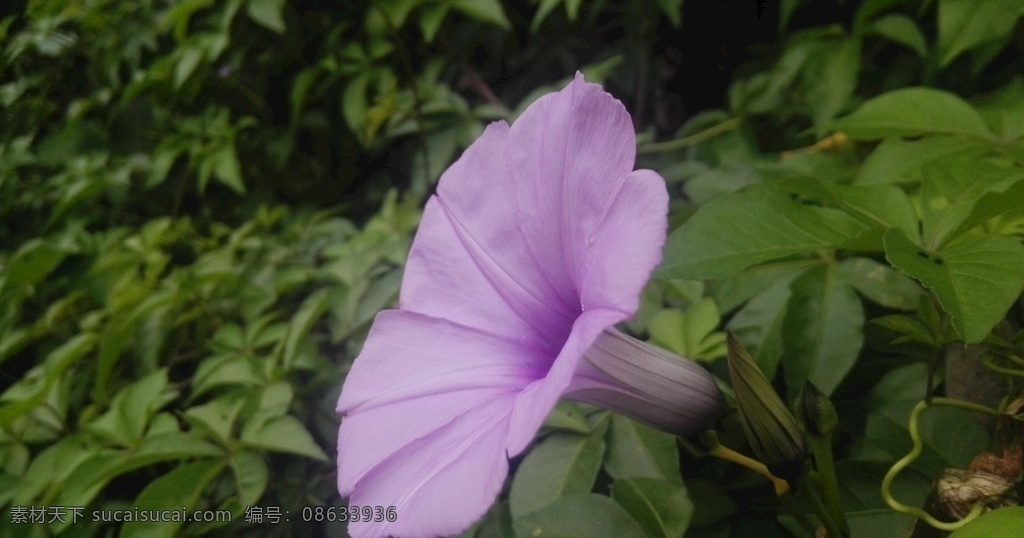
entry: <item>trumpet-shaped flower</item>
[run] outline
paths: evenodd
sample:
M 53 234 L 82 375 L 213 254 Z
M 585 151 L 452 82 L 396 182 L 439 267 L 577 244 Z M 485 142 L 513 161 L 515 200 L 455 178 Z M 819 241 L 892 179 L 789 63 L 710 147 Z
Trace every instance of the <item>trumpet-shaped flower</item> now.
M 579 75 L 563 90 L 537 99 L 511 126 L 501 121 L 491 125 L 440 178 L 436 194 L 428 202 L 407 262 L 398 309 L 380 312 L 348 376 L 339 399 L 338 488 L 353 506 L 394 507 L 393 518 L 349 523 L 353 536 L 442 536 L 461 532 L 483 515 L 497 496 L 508 473 L 508 459 L 526 449 L 557 400 L 564 396 L 602 405 L 680 434 L 704 426 L 720 406 L 720 395 L 710 375 L 691 362 L 657 351 L 610 328 L 637 311 L 641 290 L 659 261 L 667 229 L 667 195 L 663 179 L 651 170 L 634 170 L 635 139 L 628 113 L 618 101 Z

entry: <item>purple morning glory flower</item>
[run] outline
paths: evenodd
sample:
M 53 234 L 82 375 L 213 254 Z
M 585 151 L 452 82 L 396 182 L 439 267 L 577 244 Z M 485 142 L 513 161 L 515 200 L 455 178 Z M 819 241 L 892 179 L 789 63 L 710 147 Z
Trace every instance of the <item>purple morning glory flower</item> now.
M 338 488 L 353 506 L 394 507 L 395 521 L 349 523 L 353 536 L 445 536 L 463 531 L 485 513 L 498 494 L 508 473 L 508 458 L 525 450 L 558 399 L 564 396 L 601 405 L 676 433 L 693 432 L 715 417 L 721 397 L 710 375 L 691 362 L 656 350 L 611 328 L 637 311 L 641 290 L 659 261 L 666 235 L 668 198 L 663 179 L 651 170 L 634 170 L 635 137 L 629 116 L 622 104 L 580 75 L 561 92 L 545 95 L 528 107 L 514 124 L 493 123 L 441 177 L 436 194 L 428 201 L 409 256 L 400 293 L 400 308 L 379 313 L 342 389 L 337 410 L 344 415 L 339 432 Z

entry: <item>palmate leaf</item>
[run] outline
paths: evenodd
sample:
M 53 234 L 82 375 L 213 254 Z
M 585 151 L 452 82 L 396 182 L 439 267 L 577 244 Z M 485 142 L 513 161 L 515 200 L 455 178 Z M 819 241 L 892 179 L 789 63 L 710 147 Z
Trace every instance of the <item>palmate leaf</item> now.
M 727 277 L 755 264 L 791 255 L 824 248 L 835 248 L 856 238 L 870 229 L 868 225 L 840 210 L 801 204 L 777 189 L 766 186 L 749 189 L 715 199 L 704 206 L 691 218 L 670 235 L 665 250 L 665 260 L 657 275 L 663 278 L 702 279 Z
M 661 309 L 650 320 L 647 328 L 653 342 L 681 356 L 696 360 L 710 360 L 724 356 L 725 346 L 725 334 L 714 331 L 720 323 L 720 316 L 714 301 L 708 297 L 692 303 L 685 312 L 677 309 Z
M 914 243 L 899 230 L 891 229 L 885 233 L 886 257 L 891 264 L 919 281 L 934 292 L 943 308 L 949 313 L 954 329 L 966 343 L 980 343 L 1004 315 L 1024 289 L 1024 248 L 1018 240 L 1005 237 L 974 238 L 945 246 L 935 251 L 928 251 Z

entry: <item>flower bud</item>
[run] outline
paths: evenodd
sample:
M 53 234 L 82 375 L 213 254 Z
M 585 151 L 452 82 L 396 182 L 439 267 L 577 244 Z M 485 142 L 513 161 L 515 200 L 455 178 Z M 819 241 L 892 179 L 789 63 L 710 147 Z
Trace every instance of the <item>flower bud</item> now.
M 823 393 L 810 381 L 806 381 L 802 391 L 797 400 L 796 408 L 803 424 L 808 434 L 830 437 L 840 421 L 833 405 L 827 396 Z
M 747 351 L 731 332 L 727 334 L 727 356 L 729 371 L 735 394 L 743 428 L 754 455 L 765 464 L 772 473 L 791 482 L 799 476 L 806 460 L 806 450 L 803 437 L 795 419 L 783 403 L 767 379 L 754 362 Z

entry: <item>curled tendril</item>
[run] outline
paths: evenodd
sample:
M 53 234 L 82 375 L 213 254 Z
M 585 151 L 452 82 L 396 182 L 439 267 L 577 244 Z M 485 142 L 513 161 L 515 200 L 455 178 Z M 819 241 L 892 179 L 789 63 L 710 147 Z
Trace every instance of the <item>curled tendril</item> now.
M 985 366 L 998 373 L 1015 376 L 1024 377 L 1024 369 L 1009 368 L 996 364 L 994 358 L 991 354 L 983 354 L 982 359 Z M 1024 360 L 1018 357 L 1011 356 L 1003 357 L 1013 363 L 1019 365 L 1024 366 Z
M 991 415 L 998 417 L 1000 412 L 985 406 L 950 398 L 936 397 L 928 401 L 921 401 L 914 408 L 909 418 L 908 429 L 913 445 L 912 450 L 905 456 L 893 464 L 882 481 L 881 492 L 882 496 L 890 508 L 896 511 L 910 515 L 922 520 L 934 528 L 949 532 L 956 530 L 982 514 L 985 508 L 982 504 L 976 503 L 968 514 L 961 520 L 954 522 L 946 522 L 940 521 L 922 509 L 904 504 L 896 500 L 891 492 L 891 486 L 896 476 L 920 456 L 923 446 L 918 424 L 921 415 L 927 408 L 937 405 L 943 405 Z

